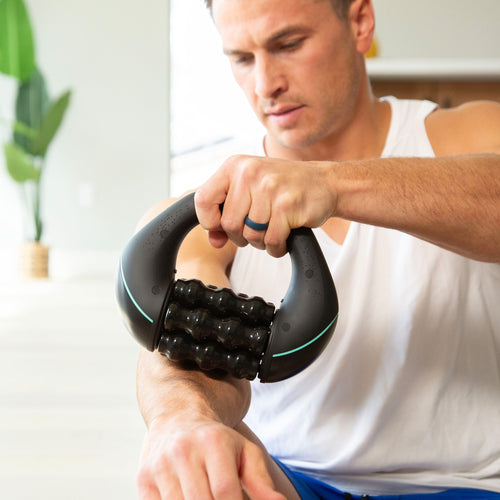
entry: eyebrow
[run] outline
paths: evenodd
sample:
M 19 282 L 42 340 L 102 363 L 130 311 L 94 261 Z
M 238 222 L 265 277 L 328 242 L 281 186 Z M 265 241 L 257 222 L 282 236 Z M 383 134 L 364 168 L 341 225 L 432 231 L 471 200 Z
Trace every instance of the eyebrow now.
M 271 36 L 265 40 L 265 46 L 269 46 L 283 38 L 285 38 L 288 36 L 298 34 L 306 34 L 310 32 L 310 28 L 300 25 L 292 25 L 281 30 Z M 243 50 L 223 48 L 223 53 L 228 56 L 245 54 L 247 52 Z
M 298 25 L 290 26 L 278 32 L 270 37 L 266 41 L 266 45 L 277 41 L 282 38 L 284 38 L 290 35 L 300 34 L 304 34 L 310 32 L 310 29 L 304 26 Z

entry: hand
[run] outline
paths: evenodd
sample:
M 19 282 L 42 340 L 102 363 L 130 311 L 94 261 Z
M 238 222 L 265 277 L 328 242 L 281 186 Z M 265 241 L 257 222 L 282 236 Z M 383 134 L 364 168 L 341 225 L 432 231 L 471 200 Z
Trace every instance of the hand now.
M 144 445 L 137 482 L 140 500 L 243 500 L 243 491 L 253 500 L 286 500 L 283 496 L 274 490 L 273 483 L 265 465 L 264 456 L 260 448 L 232 429 L 218 422 L 202 418 L 196 419 L 180 415 L 173 419 L 162 421 L 158 419 L 152 423 Z
M 260 249 L 266 249 L 272 256 L 279 257 L 286 253 L 286 241 L 291 229 L 302 227 L 318 227 L 334 214 L 337 200 L 336 195 L 329 186 L 330 170 L 324 162 L 304 162 L 245 156 L 234 156 L 226 160 L 216 173 L 196 192 L 195 200 L 198 219 L 202 227 L 209 231 L 209 240 L 214 247 L 222 247 L 229 239 L 239 246 L 244 246 L 249 243 Z M 259 231 L 248 227 L 244 222 L 247 215 L 252 221 L 263 224 L 269 223 L 267 230 Z M 221 217 L 219 206 L 224 201 L 224 209 Z

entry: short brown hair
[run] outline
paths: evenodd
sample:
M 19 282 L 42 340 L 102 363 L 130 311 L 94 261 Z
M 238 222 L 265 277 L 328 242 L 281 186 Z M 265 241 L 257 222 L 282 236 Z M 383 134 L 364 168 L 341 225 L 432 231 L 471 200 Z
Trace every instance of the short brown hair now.
M 339 18 L 343 20 L 347 19 L 347 14 L 350 6 L 353 0 L 329 0 L 332 7 Z M 211 11 L 212 5 L 213 0 L 204 0 L 207 8 Z

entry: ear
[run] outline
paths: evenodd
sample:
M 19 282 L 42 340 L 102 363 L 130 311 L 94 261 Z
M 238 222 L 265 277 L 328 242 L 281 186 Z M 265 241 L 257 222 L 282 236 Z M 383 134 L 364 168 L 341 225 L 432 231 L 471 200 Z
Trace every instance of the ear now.
M 354 0 L 350 5 L 348 17 L 355 43 L 358 53 L 365 54 L 369 50 L 372 44 L 375 30 L 375 18 L 373 6 L 371 0 Z

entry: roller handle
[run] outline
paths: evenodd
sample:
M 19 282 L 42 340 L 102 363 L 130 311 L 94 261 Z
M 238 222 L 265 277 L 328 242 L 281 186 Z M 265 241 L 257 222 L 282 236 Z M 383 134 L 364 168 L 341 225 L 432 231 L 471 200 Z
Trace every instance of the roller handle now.
M 287 242 L 292 264 L 292 280 L 280 307 L 272 321 L 268 343 L 260 364 L 259 377 L 262 382 L 273 382 L 287 378 L 302 370 L 315 360 L 325 347 L 334 331 L 338 314 L 338 302 L 334 284 L 328 267 L 311 229 L 301 228 L 292 230 Z M 127 327 L 138 342 L 152 352 L 158 347 L 166 312 L 175 283 L 175 264 L 180 245 L 189 231 L 198 224 L 194 203 L 194 192 L 181 199 L 155 218 L 133 237 L 122 254 L 116 285 L 117 298 Z
M 126 325 L 137 342 L 150 351 L 154 351 L 159 341 L 170 290 L 173 285 L 176 271 L 175 267 L 178 250 L 185 237 L 198 223 L 194 203 L 194 192 L 182 198 L 151 221 L 133 236 L 122 253 L 116 281 L 116 295 Z

